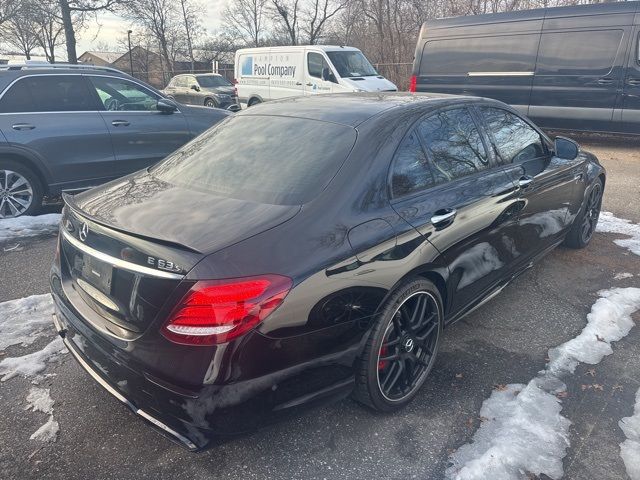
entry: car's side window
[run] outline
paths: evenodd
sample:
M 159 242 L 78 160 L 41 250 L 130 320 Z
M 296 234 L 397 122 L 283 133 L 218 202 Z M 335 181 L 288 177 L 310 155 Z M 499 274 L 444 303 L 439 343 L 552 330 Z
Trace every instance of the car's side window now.
M 309 75 L 318 78 L 322 78 L 322 72 L 323 68 L 327 68 L 328 64 L 322 55 L 318 53 L 312 52 L 307 53 L 307 63 Z
M 0 108 L 4 112 L 35 112 L 93 111 L 99 109 L 94 98 L 82 77 L 78 75 L 37 75 L 23 78 L 17 81 L 3 97 Z
M 4 113 L 31 112 L 35 111 L 34 103 L 30 92 L 26 82 L 21 79 L 12 85 L 4 94 L 0 100 L 0 112 Z
M 476 173 L 489 167 L 488 156 L 481 135 L 471 114 L 467 108 L 455 108 L 438 112 L 421 121 L 418 126 L 418 131 L 422 138 L 427 149 L 433 173 L 435 184 L 441 183 Z
M 546 150 L 541 135 L 525 121 L 511 112 L 496 107 L 480 107 L 480 111 L 489 131 L 493 136 L 498 155 L 503 163 L 526 163 L 546 156 Z
M 429 187 L 434 184 L 433 176 L 429 167 L 427 157 L 418 137 L 418 133 L 414 130 L 405 137 L 398 148 L 394 157 L 392 175 L 391 181 L 392 185 L 392 193 L 393 197 L 400 197 L 414 193 Z
M 159 97 L 152 92 L 141 86 L 129 81 L 117 78 L 96 76 L 90 76 L 89 78 L 106 110 L 118 111 L 157 111 L 157 101 Z

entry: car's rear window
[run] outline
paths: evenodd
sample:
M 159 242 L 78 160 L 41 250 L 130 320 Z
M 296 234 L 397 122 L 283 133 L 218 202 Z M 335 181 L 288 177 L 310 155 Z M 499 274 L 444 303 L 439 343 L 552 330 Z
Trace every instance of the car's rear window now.
M 160 179 L 178 185 L 229 197 L 264 203 L 290 205 L 306 203 L 319 194 L 331 180 L 349 154 L 355 142 L 357 133 L 352 127 L 308 119 L 272 116 L 247 115 L 231 117 L 212 128 L 170 156 L 151 170 L 152 174 Z

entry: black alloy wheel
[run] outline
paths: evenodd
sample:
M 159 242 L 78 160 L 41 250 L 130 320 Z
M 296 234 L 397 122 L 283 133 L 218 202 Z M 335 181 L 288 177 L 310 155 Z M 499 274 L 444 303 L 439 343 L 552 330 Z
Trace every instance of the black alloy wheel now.
M 564 241 L 565 245 L 571 248 L 583 248 L 588 245 L 596 229 L 601 209 L 603 190 L 603 185 L 601 179 L 596 179 L 593 183 L 580 213 L 576 218 Z
M 366 347 L 355 393 L 358 400 L 380 411 L 394 411 L 408 404 L 424 383 L 435 361 L 442 330 L 442 310 L 439 292 L 431 282 L 421 279 L 416 279 L 400 287 L 387 301 L 381 312 L 379 320 Z
M 214 108 L 216 107 L 216 104 L 214 100 L 210 98 L 207 98 L 205 101 L 204 105 L 207 107 Z

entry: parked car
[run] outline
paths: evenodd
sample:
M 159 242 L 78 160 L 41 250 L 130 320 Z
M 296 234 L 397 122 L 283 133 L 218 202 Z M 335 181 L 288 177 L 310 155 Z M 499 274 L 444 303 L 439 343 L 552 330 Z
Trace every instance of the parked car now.
M 269 100 L 295 96 L 348 92 L 397 91 L 397 87 L 377 72 L 360 50 L 354 47 L 321 45 L 292 46 L 237 49 L 235 57 L 235 76 L 240 103 L 250 106 Z
M 186 74 L 174 76 L 170 81 L 164 91 L 167 96 L 183 104 L 203 106 L 226 109 L 233 111 L 238 111 L 240 107 L 237 100 L 237 94 L 234 85 L 221 75 L 212 73 L 208 74 Z
M 362 403 L 379 411 L 394 411 L 407 405 L 418 393 L 434 364 L 444 328 L 492 297 L 557 244 L 586 247 L 597 224 L 606 174 L 596 158 L 565 138 L 549 139 L 538 127 L 501 102 L 470 97 L 376 93 L 327 95 L 270 102 L 245 110 L 225 120 L 154 167 L 65 200 L 58 250 L 50 276 L 56 327 L 72 354 L 94 379 L 134 411 L 190 449 L 204 448 L 213 436 L 242 432 L 314 404 L 351 395 Z
M 422 27 L 417 44 L 411 81 L 411 91 L 476 95 L 498 99 L 514 106 L 545 128 L 559 130 L 592 131 L 640 135 L 640 2 L 619 2 L 602 4 L 538 9 L 534 10 L 427 21 Z
M 225 111 L 178 105 L 150 86 L 112 68 L 78 65 L 28 63 L 24 65 L 11 65 L 0 69 L 0 207 L 0 219 L 34 214 L 40 207 L 44 197 L 55 198 L 63 192 L 77 192 L 147 167 L 157 162 L 229 114 Z

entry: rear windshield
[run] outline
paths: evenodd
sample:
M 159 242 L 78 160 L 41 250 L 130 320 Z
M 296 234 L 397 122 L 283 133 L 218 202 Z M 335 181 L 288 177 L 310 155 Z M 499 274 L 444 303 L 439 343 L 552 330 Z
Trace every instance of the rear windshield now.
M 232 85 L 227 79 L 221 76 L 215 76 L 211 75 L 209 76 L 198 76 L 196 77 L 198 84 L 202 87 L 209 87 L 228 86 Z
M 151 170 L 152 175 L 172 184 L 233 198 L 271 204 L 292 205 L 306 203 L 319 194 L 331 180 L 347 157 L 356 140 L 356 130 L 347 126 L 300 118 L 248 115 L 231 117 L 212 128 L 190 143 L 170 156 Z

